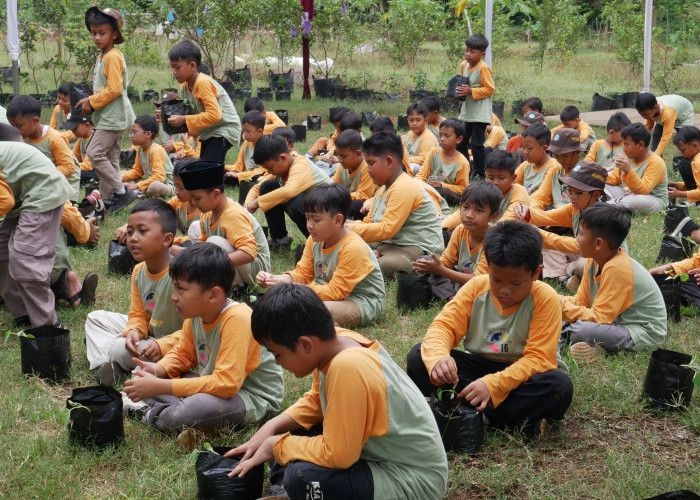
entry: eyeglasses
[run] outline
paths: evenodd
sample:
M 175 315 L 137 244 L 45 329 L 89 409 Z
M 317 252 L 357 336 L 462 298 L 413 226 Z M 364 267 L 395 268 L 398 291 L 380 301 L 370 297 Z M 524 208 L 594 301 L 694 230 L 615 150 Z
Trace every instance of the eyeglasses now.
M 581 197 L 586 192 L 582 191 L 574 190 L 572 188 L 568 187 L 564 189 L 567 195 L 568 195 L 570 199 L 577 199 Z
M 128 135 L 129 135 L 130 137 L 135 135 L 138 134 L 147 132 L 142 130 L 140 131 L 129 131 Z

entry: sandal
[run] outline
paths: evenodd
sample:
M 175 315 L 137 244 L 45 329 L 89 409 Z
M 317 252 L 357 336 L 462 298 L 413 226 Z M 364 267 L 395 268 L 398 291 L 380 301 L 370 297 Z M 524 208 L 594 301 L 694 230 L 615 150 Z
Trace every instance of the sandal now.
M 80 305 L 86 306 L 90 306 L 94 304 L 96 297 L 96 290 L 98 282 L 98 274 L 90 272 L 86 275 L 83 281 L 81 291 L 77 293 L 72 297 L 70 299 L 71 304 L 77 302 L 78 297 L 81 301 Z

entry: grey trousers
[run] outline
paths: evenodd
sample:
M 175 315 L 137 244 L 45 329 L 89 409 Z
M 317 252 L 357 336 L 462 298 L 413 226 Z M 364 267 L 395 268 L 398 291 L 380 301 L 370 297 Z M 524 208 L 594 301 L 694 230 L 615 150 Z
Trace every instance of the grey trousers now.
M 161 395 L 143 400 L 152 408 L 146 413 L 146 420 L 152 427 L 164 432 L 189 427 L 211 427 L 243 423 L 246 412 L 245 406 L 241 397 L 237 394 L 227 399 L 204 393 L 199 393 L 190 396 L 181 398 L 171 395 Z M 198 377 L 196 373 L 190 372 L 183 375 L 183 378 Z
M 98 176 L 99 180 L 99 190 L 103 200 L 109 200 L 113 198 L 115 192 L 123 187 L 123 183 L 119 171 L 119 155 L 121 150 L 121 146 L 123 131 L 103 130 L 95 130 L 87 148 L 87 153 Z
M 651 195 L 635 194 L 629 194 L 619 186 L 607 185 L 604 191 L 608 199 L 608 203 L 623 207 L 634 213 L 654 213 L 662 209 L 658 199 Z
M 378 262 L 385 281 L 394 279 L 395 273 L 401 271 L 409 273 L 413 272 L 413 267 L 412 262 L 423 254 L 423 250 L 417 246 L 400 246 L 388 243 L 381 243 L 369 245 L 379 253 Z
M 122 334 L 127 325 L 128 319 L 127 315 L 109 311 L 98 310 L 88 313 L 85 324 L 85 338 L 87 355 L 90 370 L 93 370 L 108 362 L 116 362 L 123 370 L 130 371 L 136 367 L 132 360 L 133 356 L 125 347 L 125 338 Z M 156 338 L 151 337 L 139 340 L 138 349 L 141 353 Z
M 580 342 L 584 342 L 590 345 L 598 345 L 610 352 L 633 350 L 635 346 L 627 328 L 623 325 L 614 323 L 610 324 L 600 324 L 592 322 L 578 320 L 573 323 L 563 323 L 560 340 L 560 348 L 567 344 L 574 344 Z
M 247 285 L 252 286 L 256 286 L 255 277 L 252 273 L 253 269 L 253 261 L 246 264 L 235 266 L 235 275 L 233 283 L 233 287 L 239 287 Z M 225 238 L 218 236 L 210 236 L 206 241 L 219 247 L 229 254 L 237 250 Z M 199 221 L 195 221 L 188 227 L 188 236 L 193 243 L 199 243 L 202 231 Z

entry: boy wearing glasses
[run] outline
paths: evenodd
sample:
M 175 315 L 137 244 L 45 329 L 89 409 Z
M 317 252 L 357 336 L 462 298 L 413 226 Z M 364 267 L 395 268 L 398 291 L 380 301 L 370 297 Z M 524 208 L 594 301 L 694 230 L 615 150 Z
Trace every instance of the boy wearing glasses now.
M 142 115 L 137 117 L 128 134 L 137 153 L 134 165 L 131 170 L 122 173 L 122 180 L 127 190 L 134 191 L 140 196 L 157 197 L 171 197 L 175 191 L 172 177 L 173 166 L 164 148 L 154 142 L 159 130 L 158 124 L 153 116 L 147 115 Z

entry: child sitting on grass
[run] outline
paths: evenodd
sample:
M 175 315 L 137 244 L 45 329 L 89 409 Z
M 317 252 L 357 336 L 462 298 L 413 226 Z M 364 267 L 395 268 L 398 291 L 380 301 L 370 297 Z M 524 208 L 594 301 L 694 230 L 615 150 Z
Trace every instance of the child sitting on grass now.
M 547 170 L 541 185 L 530 197 L 532 207 L 540 209 L 558 208 L 569 203 L 570 201 L 561 182 L 561 178 L 568 176 L 572 168 L 578 163 L 581 152 L 584 151 L 580 135 L 577 130 L 569 128 L 560 128 L 557 132 L 553 133 L 549 148 L 549 150 L 554 156 L 558 165 Z
M 615 161 L 615 168 L 608 176 L 605 192 L 608 197 L 608 202 L 624 207 L 634 213 L 653 213 L 666 208 L 668 204 L 668 180 L 666 166 L 662 158 L 648 149 L 651 135 L 645 126 L 640 123 L 634 123 L 624 128 L 621 134 L 624 141 L 625 156 L 618 156 Z
M 436 207 L 427 192 L 402 170 L 402 161 L 403 148 L 400 138 L 396 134 L 377 133 L 363 142 L 363 151 L 370 175 L 379 188 L 375 194 L 370 212 L 363 221 L 348 223 L 348 227 L 370 244 L 375 243 L 379 264 L 385 279 L 392 279 L 398 271 L 411 272 L 413 263 L 421 254 L 442 253 L 444 244 Z
M 296 157 L 301 156 L 298 152 L 294 150 L 296 139 L 296 134 L 292 128 L 288 127 L 279 127 L 274 130 L 271 135 L 282 137 L 286 142 L 291 155 L 296 158 Z
M 80 168 L 72 153 L 67 141 L 58 131 L 46 125 L 40 124 L 41 106 L 36 99 L 30 96 L 16 96 L 10 103 L 7 109 L 7 117 L 11 124 L 19 130 L 26 143 L 36 148 L 46 156 L 67 179 L 71 189 L 67 196 L 69 200 L 76 203 L 79 199 L 80 185 Z
M 488 264 L 488 275 L 476 276 L 459 290 L 453 300 L 447 303 L 429 327 L 423 342 L 414 346 L 407 355 L 407 373 L 425 396 L 429 396 L 441 385 L 458 383 L 465 386 L 458 395 L 484 414 L 491 425 L 498 427 L 519 427 L 525 425 L 526 430 L 543 433 L 548 420 L 561 420 L 572 401 L 573 385 L 567 374 L 557 371 L 557 350 L 562 318 L 559 297 L 551 287 L 538 279 L 541 269 L 542 238 L 536 229 L 521 222 L 509 220 L 495 225 L 488 233 L 484 242 L 484 250 Z M 464 351 L 455 349 L 464 338 Z
M 334 131 L 330 138 L 326 137 L 320 137 L 308 151 L 305 156 L 311 160 L 319 156 L 316 165 L 324 171 L 328 171 L 335 152 L 335 141 L 340 133 L 340 123 L 345 115 L 351 111 L 347 108 L 342 106 L 333 109 L 330 114 L 329 120 L 334 127 Z
M 679 130 L 674 139 L 674 143 L 682 155 L 682 160 L 679 168 L 679 172 L 684 182 L 669 182 L 669 199 L 674 200 L 678 198 L 686 198 L 689 203 L 696 203 L 700 201 L 700 129 L 693 126 L 686 126 Z
M 537 113 L 541 118 L 537 122 L 544 124 L 543 107 L 542 101 L 538 97 L 533 97 L 525 100 L 522 105 L 520 111 L 523 115 L 523 120 L 531 114 L 529 113 Z M 522 139 L 521 135 L 516 135 L 507 140 L 506 150 L 514 154 L 518 150 L 522 150 Z M 521 123 L 516 118 L 515 123 Z M 534 119 L 537 115 L 533 115 Z M 521 134 L 522 132 L 524 129 L 521 129 Z
M 442 299 L 451 300 L 462 285 L 477 275 L 486 274 L 489 269 L 483 252 L 483 242 L 490 225 L 498 216 L 498 211 L 502 198 L 500 190 L 492 184 L 485 181 L 475 181 L 466 188 L 461 197 L 459 212 L 462 224 L 453 231 L 445 251 L 439 259 L 433 254 L 427 259 L 419 259 L 413 263 L 414 271 L 431 275 L 431 286 L 434 295 Z
M 491 124 L 486 127 L 486 140 L 484 144 L 486 157 L 495 149 L 506 150 L 507 142 L 508 138 L 505 130 L 500 126 Z
M 253 215 L 259 207 L 265 214 L 270 234 L 270 248 L 290 247 L 292 239 L 288 235 L 284 216 L 285 212 L 307 238 L 306 219 L 303 209 L 303 200 L 311 188 L 317 185 L 332 183 L 331 179 L 307 158 L 302 156 L 293 157 L 285 138 L 278 136 L 262 136 L 256 145 L 253 161 L 266 169 L 267 173 L 249 192 L 245 207 Z
M 435 136 L 426 129 L 426 120 L 428 113 L 427 108 L 421 104 L 411 104 L 407 110 L 407 114 L 410 130 L 403 138 L 403 143 L 408 154 L 408 160 L 413 176 L 419 171 L 425 162 L 427 154 L 438 146 Z
M 649 273 L 653 275 L 666 275 L 668 279 L 681 279 L 681 275 L 687 274 L 689 278 L 685 281 L 680 280 L 680 297 L 683 305 L 694 305 L 700 308 L 700 251 L 688 258 L 681 261 L 666 264 L 650 269 Z M 699 227 L 693 223 L 696 232 Z
M 71 144 L 75 143 L 76 137 L 70 129 L 66 129 L 63 125 L 68 119 L 69 115 L 72 115 L 70 105 L 70 92 L 74 82 L 63 82 L 57 90 L 56 105 L 53 110 L 49 123 L 50 127 L 60 132 L 63 137 Z
M 685 126 L 694 126 L 694 111 L 692 103 L 687 99 L 678 95 L 664 95 L 657 98 L 652 93 L 646 92 L 638 95 L 635 105 L 635 108 L 646 121 L 646 126 L 652 135 L 651 144 L 651 150 L 659 156 L 662 156 L 665 149 L 670 142 L 673 132 Z
M 522 143 L 523 136 L 523 132 L 530 126 L 538 123 L 544 125 L 545 121 L 544 116 L 540 113 L 532 111 L 523 114 L 523 117 L 519 119 L 515 119 L 515 123 L 520 124 L 520 135 L 512 138 L 507 142 L 506 150 L 512 153 L 516 159 L 516 164 L 519 165 L 526 160 Z M 517 144 L 511 142 L 518 138 Z
M 174 258 L 170 268 L 173 291 L 172 300 L 178 315 L 184 320 L 180 339 L 170 352 L 156 362 L 145 362 L 138 358 L 132 360 L 139 367 L 133 371 L 133 377 L 125 383 L 124 391 L 128 398 L 125 411 L 133 411 L 155 429 L 165 432 L 184 428 L 211 427 L 259 422 L 269 413 L 279 412 L 284 393 L 282 370 L 276 365 L 272 354 L 256 342 L 251 333 L 250 325 L 251 309 L 228 298 L 235 272 L 234 267 L 222 249 L 212 244 L 202 244 L 186 249 Z
M 275 129 L 287 126 L 284 122 L 275 112 L 266 110 L 265 108 L 264 101 L 258 97 L 249 97 L 244 104 L 244 113 L 247 113 L 251 111 L 259 111 L 265 118 L 266 124 L 262 132 L 266 135 L 270 135 Z
M 528 195 L 524 187 L 515 183 L 515 173 L 516 167 L 515 158 L 509 152 L 499 150 L 491 153 L 486 159 L 486 181 L 498 187 L 502 195 L 497 217 L 493 222 L 495 223 L 504 220 L 515 219 L 514 211 L 516 206 L 523 205 L 530 206 L 530 201 Z M 446 228 L 450 231 L 458 227 L 461 221 L 460 211 L 458 209 L 442 221 L 442 227 Z
M 562 343 L 567 342 L 571 344 L 571 355 L 575 360 L 588 362 L 605 353 L 631 350 L 654 349 L 665 342 L 667 329 L 667 317 L 665 304 L 658 286 L 644 267 L 619 248 L 629 233 L 631 222 L 626 210 L 603 203 L 597 203 L 581 212 L 577 240 L 581 255 L 588 260 L 583 275 L 583 279 L 574 297 L 561 295 L 563 325 L 562 330 Z
M 164 148 L 154 142 L 158 134 L 158 125 L 154 117 L 150 115 L 141 115 L 136 118 L 129 134 L 136 153 L 135 163 L 131 169 L 121 174 L 124 185 L 129 191 L 136 191 L 140 196 L 159 197 L 167 197 L 172 196 L 174 187 L 172 176 L 173 166 Z
M 176 229 L 176 216 L 172 208 L 164 201 L 157 199 L 147 199 L 139 202 L 132 208 L 127 225 L 126 244 L 134 259 L 139 262 L 133 270 L 131 281 L 131 302 L 128 316 L 115 312 L 101 310 L 89 312 L 85 324 L 85 337 L 89 367 L 99 384 L 111 386 L 124 380 L 135 366 L 132 357 L 143 357 L 156 362 L 178 342 L 178 330 L 182 328 L 182 320 L 178 317 L 172 302 L 173 286 L 168 274 L 171 259 L 170 250 Z
M 574 129 L 578 131 L 581 139 L 581 145 L 584 151 L 588 150 L 590 147 L 597 139 L 593 130 L 587 123 L 581 120 L 578 108 L 570 105 L 563 108 L 560 114 L 561 125 L 555 127 L 551 130 L 552 138 L 559 131 L 564 128 Z
M 193 205 L 200 210 L 199 224 L 191 224 L 188 230 L 189 237 L 193 242 L 206 241 L 217 245 L 225 251 L 236 270 L 236 279 L 233 286 L 236 293 L 248 285 L 254 285 L 257 272 L 270 270 L 270 253 L 265 235 L 258 221 L 240 205 L 227 197 L 224 190 L 224 166 L 218 163 L 199 160 L 186 164 L 180 171 L 180 177 Z
M 381 345 L 354 332 L 334 327 L 332 317 L 319 298 L 307 287 L 283 283 L 266 293 L 258 302 L 252 316 L 252 327 L 254 338 L 272 352 L 279 364 L 299 379 L 313 373 L 313 382 L 310 390 L 282 414 L 265 423 L 246 443 L 228 452 L 228 457 L 244 453 L 241 463 L 228 476 L 243 476 L 254 466 L 273 459 L 283 470 L 273 467 L 270 479 L 272 491 L 291 499 L 317 498 L 338 499 L 342 498 L 367 499 L 411 498 L 417 500 L 435 500 L 445 495 L 447 480 L 447 463 L 439 432 L 427 403 L 405 374 Z
M 440 112 L 441 102 L 439 97 L 435 96 L 428 96 L 420 103 L 428 109 L 428 114 L 426 118 L 426 128 L 434 135 L 436 139 L 439 139 L 439 133 L 440 125 L 447 119 L 441 115 Z
M 250 189 L 265 172 L 265 169 L 255 164 L 253 160 L 253 155 L 257 141 L 264 135 L 265 117 L 257 110 L 247 112 L 243 117 L 242 121 L 243 137 L 244 141 L 240 148 L 237 159 L 235 164 L 225 166 L 226 173 L 225 180 L 239 186 L 239 194 L 238 201 L 242 206 Z
M 426 182 L 435 189 L 450 205 L 456 205 L 459 201 L 461 195 L 469 181 L 470 163 L 456 148 L 463 138 L 464 130 L 464 124 L 457 119 L 451 118 L 443 121 L 440 126 L 439 141 L 440 147 L 432 149 L 426 156 L 424 164 L 416 175 L 416 179 Z
M 92 139 L 93 132 L 90 115 L 83 115 L 77 114 L 71 116 L 62 123 L 63 130 L 70 131 L 76 140 L 73 149 L 73 153 L 79 164 L 80 170 L 80 183 L 85 184 L 93 180 L 99 182 L 97 174 L 87 154 L 87 150 L 91 137 Z
M 354 220 L 364 218 L 361 210 L 365 201 L 373 197 L 377 188 L 370 175 L 362 151 L 362 137 L 360 133 L 354 130 L 348 130 L 341 133 L 335 142 L 336 154 L 340 162 L 340 166 L 336 171 L 333 178 L 333 182 L 340 184 L 349 190 L 352 202 L 349 217 Z
M 515 182 L 522 185 L 526 188 L 528 195 L 532 195 L 541 185 L 548 170 L 559 166 L 557 161 L 548 155 L 548 149 L 551 139 L 551 134 L 549 129 L 543 124 L 536 124 L 530 126 L 522 132 L 525 161 L 519 165 L 515 172 L 516 178 Z
M 624 142 L 621 135 L 622 130 L 631 123 L 628 117 L 622 112 L 617 112 L 610 117 L 606 126 L 608 136 L 604 139 L 598 140 L 594 142 L 586 155 L 585 160 L 594 162 L 604 167 L 610 173 L 614 168 L 617 157 L 624 156 Z
M 314 187 L 303 202 L 310 236 L 307 241 L 301 258 L 293 271 L 278 275 L 262 272 L 257 275 L 257 283 L 267 289 L 281 283 L 297 282 L 308 285 L 322 300 L 339 326 L 349 328 L 374 321 L 380 316 L 385 292 L 384 281 L 376 258 L 371 248 L 356 234 L 347 229 L 345 223 L 350 205 L 350 196 L 345 187 L 335 184 Z

